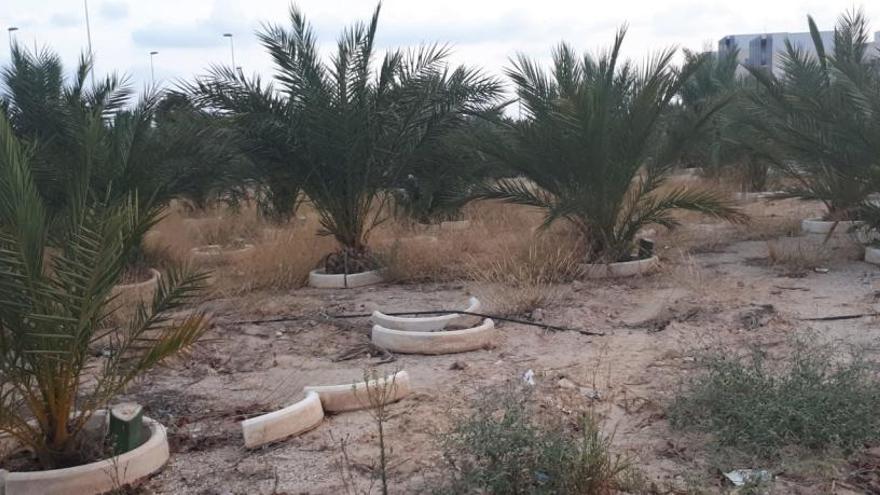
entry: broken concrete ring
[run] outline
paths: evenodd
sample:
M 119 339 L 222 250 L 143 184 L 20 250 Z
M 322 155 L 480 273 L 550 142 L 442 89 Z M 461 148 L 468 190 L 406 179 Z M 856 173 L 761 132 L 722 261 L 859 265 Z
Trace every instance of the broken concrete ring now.
M 494 321 L 486 318 L 481 325 L 469 329 L 433 332 L 405 331 L 390 329 L 375 324 L 372 330 L 372 341 L 375 345 L 393 352 L 408 354 L 425 354 L 432 355 L 457 353 L 483 349 L 491 343 L 495 336 Z
M 246 448 L 253 448 L 288 437 L 300 434 L 317 427 L 322 421 L 324 417 L 324 412 L 319 395 L 314 392 L 307 392 L 304 399 L 285 408 L 269 413 L 242 421 L 241 424 Z
M 381 283 L 384 279 L 381 270 L 376 270 L 365 272 L 350 274 L 326 274 L 323 269 L 316 269 L 309 272 L 309 286 L 316 288 L 356 288 Z
M 369 392 L 377 390 L 382 393 L 384 387 L 389 386 L 393 388 L 383 402 L 385 404 L 396 402 L 411 393 L 409 374 L 405 371 L 399 371 L 393 375 L 368 382 L 363 381 L 352 384 L 321 386 L 308 386 L 303 389 L 308 393 L 316 393 L 319 397 L 325 412 L 341 412 L 358 410 L 372 407 Z
M 428 332 L 442 330 L 448 325 L 462 318 L 465 315 L 455 314 L 448 314 L 436 316 L 418 317 L 410 317 L 390 316 L 378 311 L 374 311 L 371 317 L 371 321 L 375 324 L 388 329 L 408 331 Z M 479 300 L 472 296 L 469 300 L 469 305 L 465 311 L 471 313 L 480 311 L 481 305 Z
M 143 444 L 128 452 L 111 458 L 73 467 L 41 471 L 23 472 L 9 472 L 0 470 L 0 493 L 8 495 L 63 495 L 73 493 L 88 495 L 112 492 L 120 487 L 134 483 L 160 470 L 169 460 L 169 447 L 165 428 L 155 420 L 144 416 L 143 423 L 151 435 Z M 106 411 L 97 411 L 92 417 L 103 425 L 108 418 Z

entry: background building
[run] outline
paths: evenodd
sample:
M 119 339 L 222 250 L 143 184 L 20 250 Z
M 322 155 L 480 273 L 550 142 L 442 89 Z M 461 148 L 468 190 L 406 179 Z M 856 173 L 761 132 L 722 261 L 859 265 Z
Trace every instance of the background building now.
M 782 57 L 785 52 L 786 39 L 805 52 L 812 54 L 816 53 L 811 34 L 807 31 L 797 33 L 774 33 L 729 35 L 722 38 L 718 43 L 718 52 L 722 54 L 738 48 L 739 73 L 744 75 L 747 71 L 744 66 L 761 67 L 771 71 L 774 75 L 779 76 L 782 72 Z M 832 51 L 834 46 L 833 31 L 821 31 L 820 35 L 827 51 Z M 880 32 L 877 32 L 868 56 L 878 57 L 877 47 L 880 47 Z

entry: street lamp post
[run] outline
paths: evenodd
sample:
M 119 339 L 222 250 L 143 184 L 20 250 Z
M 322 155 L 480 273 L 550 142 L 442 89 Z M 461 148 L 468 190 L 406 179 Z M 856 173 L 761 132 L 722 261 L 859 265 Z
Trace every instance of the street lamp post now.
M 154 61 L 154 56 L 158 54 L 160 52 L 156 51 L 151 51 L 150 54 L 150 58 L 151 80 L 151 84 L 155 85 Z
M 13 34 L 14 32 L 19 30 L 19 28 L 15 26 L 14 26 L 7 28 L 8 32 L 9 40 L 10 52 L 12 51 L 12 47 L 14 42 L 13 39 Z
M 236 66 L 235 61 L 234 47 L 233 34 L 231 33 L 225 33 L 224 32 L 223 37 L 229 38 L 230 44 L 231 57 L 232 67 L 234 71 Z
M 88 1 L 84 0 L 84 6 L 87 36 L 89 56 L 91 65 L 90 75 L 93 89 L 95 86 L 94 63 L 94 56 L 92 46 L 92 42 L 90 26 L 90 19 L 89 14 Z

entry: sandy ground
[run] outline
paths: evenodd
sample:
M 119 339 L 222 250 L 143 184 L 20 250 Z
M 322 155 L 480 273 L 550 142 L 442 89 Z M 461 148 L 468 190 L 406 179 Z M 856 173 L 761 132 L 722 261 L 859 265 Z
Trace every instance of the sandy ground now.
M 665 266 L 657 273 L 640 279 L 574 283 L 563 287 L 561 299 L 536 313 L 547 323 L 605 333 L 594 337 L 574 332 L 552 332 L 517 324 L 501 324 L 501 336 L 493 349 L 447 356 L 396 356 L 395 362 L 379 365 L 385 370 L 408 370 L 416 393 L 390 408 L 393 416 L 386 428 L 392 461 L 390 476 L 393 493 L 415 493 L 427 491 L 440 461 L 436 438 L 448 425 L 448 414 L 463 410 L 482 387 L 519 379 L 529 368 L 537 374 L 535 389 L 543 408 L 576 419 L 581 412 L 592 410 L 601 416 L 618 452 L 629 457 L 659 493 L 722 493 L 727 490 L 703 451 L 692 440 L 670 430 L 663 411 L 681 381 L 694 371 L 696 354 L 706 349 L 785 346 L 797 335 L 857 343 L 877 342 L 880 334 L 876 319 L 866 318 L 833 322 L 807 322 L 800 318 L 879 311 L 880 269 L 856 260 L 851 240 L 836 241 L 826 273 L 809 270 L 794 271 L 767 265 L 767 241 L 727 239 L 685 252 L 659 243 Z M 464 284 L 385 285 L 344 291 L 303 290 L 210 301 L 217 323 L 187 361 L 154 371 L 130 391 L 130 397 L 145 404 L 150 415 L 169 426 L 173 452 L 170 464 L 143 487 L 147 492 L 170 494 L 344 493 L 336 463 L 344 440 L 364 487 L 377 454 L 375 427 L 368 411 L 329 416 L 320 427 L 304 435 L 253 451 L 244 450 L 239 420 L 298 401 L 304 385 L 351 383 L 379 360 L 368 356 L 336 363 L 333 357 L 367 341 L 370 325 L 366 319 L 328 320 L 324 314 L 363 313 L 374 309 L 411 310 L 462 306 L 477 287 Z M 849 493 L 832 477 L 819 480 L 782 478 L 774 484 L 774 493 Z M 682 232 L 697 238 L 725 237 L 733 228 L 715 224 L 693 224 Z M 281 323 L 245 324 L 238 321 L 293 315 L 300 319 Z M 562 378 L 598 393 L 598 399 L 587 397 L 580 389 L 559 386 Z M 801 237 L 797 242 L 818 243 L 822 238 Z M 748 228 L 731 237 L 748 238 Z

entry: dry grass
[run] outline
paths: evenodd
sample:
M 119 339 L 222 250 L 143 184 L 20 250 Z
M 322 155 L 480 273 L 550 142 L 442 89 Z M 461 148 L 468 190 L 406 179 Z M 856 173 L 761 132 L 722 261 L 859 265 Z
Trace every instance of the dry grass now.
M 799 237 L 785 237 L 767 242 L 767 262 L 772 266 L 782 267 L 793 273 L 801 273 L 815 268 L 826 267 L 837 261 L 845 261 L 860 260 L 863 255 L 863 247 L 855 240 L 848 236 L 833 237 L 827 240 L 821 235 L 810 235 Z
M 277 226 L 261 221 L 253 207 L 234 213 L 224 209 L 209 210 L 194 216 L 179 208 L 172 208 L 164 219 L 148 237 L 148 245 L 166 250 L 179 263 L 190 263 L 212 272 L 211 290 L 205 297 L 237 295 L 264 290 L 288 290 L 305 286 L 309 271 L 317 266 L 321 258 L 334 248 L 333 239 L 317 235 L 318 224 L 316 215 L 305 208 L 298 219 L 286 225 Z M 254 245 L 248 252 L 239 254 L 193 257 L 191 249 L 211 244 L 231 247 L 243 244 Z
M 371 243 L 383 257 L 389 279 L 400 282 L 431 281 L 442 282 L 469 278 L 475 266 L 488 266 L 495 262 L 500 251 L 523 252 L 534 239 L 533 228 L 540 224 L 541 213 L 525 207 L 495 203 L 483 203 L 469 207 L 465 212 L 465 218 L 471 222 L 470 228 L 460 230 L 443 230 L 436 227 L 427 228 L 396 223 L 385 224 L 375 232 Z
M 582 257 L 577 255 L 572 243 L 557 243 L 545 237 L 538 237 L 523 251 L 518 252 L 507 250 L 496 254 L 495 259 L 488 263 L 473 260 L 470 266 L 469 278 L 476 282 L 476 291 L 489 310 L 502 315 L 513 315 L 527 313 L 539 308 L 544 308 L 558 301 L 569 290 L 564 284 L 573 281 L 579 275 Z
M 812 239 L 798 238 L 782 238 L 775 240 L 767 241 L 767 259 L 772 266 L 781 266 L 792 271 L 803 271 L 825 265 L 831 258 L 831 252 L 828 246 Z

